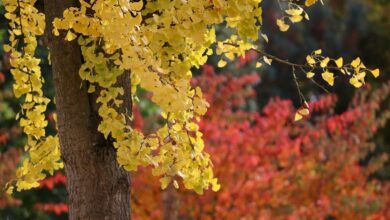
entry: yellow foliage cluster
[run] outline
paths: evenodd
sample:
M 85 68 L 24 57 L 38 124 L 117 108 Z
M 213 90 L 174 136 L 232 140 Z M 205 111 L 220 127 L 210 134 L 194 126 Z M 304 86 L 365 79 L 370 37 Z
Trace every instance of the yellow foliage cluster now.
M 37 181 L 42 180 L 45 176 L 43 169 L 51 173 L 63 166 L 60 160 L 60 154 L 58 138 L 51 136 L 46 136 L 45 129 L 48 123 L 45 117 L 46 107 L 50 100 L 43 95 L 42 87 L 44 82 L 39 65 L 41 60 L 34 57 L 35 50 L 37 46 L 37 39 L 36 37 L 43 34 L 45 27 L 44 15 L 38 12 L 34 5 L 37 0 L 25 0 L 21 1 L 9 0 L 3 0 L 7 12 L 4 16 L 9 19 L 10 31 L 10 44 L 4 46 L 4 50 L 11 53 L 11 64 L 12 68 L 11 72 L 15 80 L 13 88 L 16 97 L 24 97 L 24 102 L 21 107 L 23 111 L 16 117 L 20 117 L 20 125 L 27 136 L 27 142 L 25 148 L 29 155 L 17 171 L 17 176 L 18 180 L 16 184 L 18 190 L 30 189 L 39 185 Z M 12 191 L 13 186 L 10 186 L 9 191 Z
M 321 75 L 322 79 L 332 86 L 334 85 L 334 81 L 335 77 L 333 71 L 338 71 L 345 75 L 350 77 L 349 83 L 354 86 L 357 88 L 361 87 L 365 82 L 366 73 L 371 73 L 375 77 L 379 77 L 379 69 L 372 70 L 367 68 L 363 63 L 359 57 L 355 59 L 349 64 L 344 64 L 343 58 L 341 57 L 337 59 L 333 59 L 322 55 L 322 50 L 316 50 L 310 55 L 306 57 L 307 64 L 311 67 L 311 70 L 306 74 L 307 78 L 311 78 L 315 76 L 314 70 L 319 68 L 323 70 Z M 331 66 L 331 60 L 335 64 Z
M 196 123 L 206 111 L 208 104 L 202 97 L 201 89 L 190 87 L 191 73 L 190 69 L 202 65 L 213 52 L 210 47 L 216 40 L 214 25 L 225 22 L 228 27 L 234 29 L 234 34 L 224 41 L 238 43 L 240 47 L 226 47 L 220 43 L 218 53 L 224 54 L 231 59 L 244 53 L 258 37 L 261 21 L 261 13 L 260 0 L 221 0 L 199 1 L 191 0 L 185 1 L 177 0 L 169 1 L 163 0 L 134 2 L 126 0 L 98 0 L 86 1 L 80 0 L 81 7 L 73 7 L 65 10 L 62 17 L 55 20 L 53 34 L 58 35 L 60 31 L 66 31 L 65 39 L 69 41 L 77 39 L 81 47 L 85 62 L 80 69 L 80 77 L 90 83 L 89 92 L 98 92 L 99 114 L 102 119 L 98 129 L 102 134 L 113 137 L 119 164 L 128 170 L 136 170 L 139 165 L 150 165 L 154 167 L 153 173 L 160 176 L 163 188 L 178 177 L 182 179 L 185 187 L 200 193 L 211 186 L 213 190 L 218 190 L 219 186 L 213 174 L 211 161 L 208 154 L 204 153 L 202 136 Z M 47 123 L 44 118 L 44 110 L 48 100 L 43 97 L 42 92 L 34 93 L 26 87 L 40 88 L 43 80 L 39 71 L 39 60 L 33 57 L 36 45 L 36 36 L 42 35 L 44 28 L 44 15 L 39 13 L 33 6 L 36 1 L 28 0 L 7 0 L 5 3 L 11 31 L 15 34 L 34 42 L 23 41 L 23 45 L 31 52 L 18 56 L 16 41 L 9 46 L 12 53 L 16 83 L 15 93 L 26 98 L 26 105 L 35 111 L 40 106 L 40 112 L 23 114 L 28 119 L 20 121 L 30 139 L 34 138 L 38 140 L 34 146 L 48 146 L 39 142 L 53 140 L 45 137 L 44 128 Z M 153 134 L 143 134 L 131 128 L 126 122 L 127 115 L 120 113 L 116 110 L 122 103 L 119 97 L 126 91 L 115 83 L 121 74 L 131 74 L 132 94 L 134 94 L 138 85 L 153 93 L 152 99 L 161 109 L 167 124 Z M 38 180 L 43 178 L 43 170 L 53 170 L 57 166 L 47 167 L 23 165 L 19 173 L 30 180 L 29 185 L 17 189 L 24 189 L 36 186 Z M 32 64 L 27 69 L 31 74 L 20 73 L 24 68 L 18 62 L 23 65 Z M 35 75 L 38 79 L 32 82 L 24 79 Z M 33 156 L 45 157 L 44 152 L 39 152 Z M 30 172 L 34 166 L 38 172 Z M 24 59 L 30 59 L 35 62 L 30 62 Z M 35 132 L 30 135 L 31 128 Z M 17 22 L 22 18 L 22 24 Z M 41 176 L 33 174 L 40 172 Z M 57 162 L 59 158 L 52 159 Z

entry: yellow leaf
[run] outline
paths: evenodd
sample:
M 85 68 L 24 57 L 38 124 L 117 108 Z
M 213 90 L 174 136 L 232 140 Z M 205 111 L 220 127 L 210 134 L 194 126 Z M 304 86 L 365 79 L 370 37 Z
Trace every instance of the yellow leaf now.
M 309 7 L 314 4 L 315 4 L 317 0 L 306 0 L 305 2 L 305 6 L 308 7 Z
M 308 55 L 306 58 L 307 63 L 311 66 L 314 66 L 316 62 L 314 58 L 312 56 Z
M 225 60 L 222 59 L 218 62 L 217 66 L 220 68 L 225 67 L 227 63 Z
M 233 61 L 235 57 L 234 54 L 235 53 L 228 52 L 230 53 L 225 53 L 226 58 L 227 58 L 231 61 Z
M 20 29 L 13 29 L 14 34 L 17 35 L 21 35 L 22 33 Z
M 294 16 L 301 15 L 303 11 L 301 8 L 293 8 L 285 10 L 286 13 L 292 16 Z
M 343 65 L 343 58 L 341 57 L 336 60 L 335 61 L 336 64 L 338 68 L 341 68 Z
M 374 69 L 376 70 L 372 70 L 370 71 L 375 78 L 377 78 L 379 76 L 380 72 L 380 70 L 378 69 Z
M 314 50 L 314 54 L 319 55 L 323 52 L 321 51 L 323 50 L 319 49 L 315 51 Z
M 182 125 L 178 124 L 175 124 L 171 127 L 176 131 L 181 131 L 182 129 Z
M 331 58 L 327 57 L 323 59 L 320 64 L 321 67 L 324 68 L 326 67 L 330 60 L 330 59 Z
M 280 30 L 280 31 L 285 32 L 289 29 L 290 26 L 285 23 L 284 20 L 280 19 L 277 19 L 277 24 Z
M 96 92 L 95 91 L 95 86 L 91 85 L 90 84 L 87 92 L 90 93 Z
M 164 189 L 168 186 L 171 181 L 171 177 L 170 176 L 167 176 L 160 178 L 161 188 Z
M 66 38 L 65 36 L 65 40 L 70 41 L 74 40 L 77 36 L 77 35 L 73 33 L 73 32 L 69 30 L 67 33 Z
M 361 61 L 359 57 L 356 58 L 356 59 L 352 61 L 351 66 L 355 68 L 357 68 L 361 63 Z
M 315 74 L 312 72 L 307 72 L 306 75 L 307 78 L 311 79 Z
M 262 65 L 262 63 L 258 62 L 256 62 L 256 68 L 260 68 Z
M 4 52 L 8 52 L 12 50 L 12 47 L 10 45 L 4 44 L 3 47 Z
M 7 12 L 14 12 L 16 9 L 17 8 L 16 5 L 6 5 L 5 8 Z
M 129 3 L 130 5 L 130 9 L 134 11 L 140 11 L 143 7 L 143 1 L 136 1 Z
M 300 15 L 293 15 L 295 16 L 290 16 L 289 18 L 291 22 L 296 23 L 302 21 L 303 17 Z
M 58 29 L 54 28 L 52 32 L 54 36 L 59 36 L 60 33 L 59 33 Z
M 350 77 L 349 83 L 353 85 L 354 87 L 359 88 L 363 85 L 358 79 L 357 77 L 352 77 L 351 79 Z
M 301 120 L 304 116 L 308 116 L 310 113 L 307 102 L 305 102 L 304 105 L 299 108 L 295 114 L 294 119 L 296 121 L 297 121 Z
M 7 194 L 12 195 L 12 194 L 14 190 L 14 186 L 9 186 L 6 191 Z
M 297 112 L 296 112 L 294 117 L 294 121 L 298 121 L 302 119 L 304 117 L 302 115 Z
M 310 112 L 308 108 L 304 107 L 300 107 L 297 112 L 301 115 L 304 116 L 306 116 L 310 114 Z
M 212 185 L 212 191 L 216 192 L 220 190 L 221 186 L 220 184 L 216 183 Z
M 333 86 L 334 84 L 334 74 L 330 72 L 326 71 L 323 73 L 322 72 L 322 77 L 329 85 Z

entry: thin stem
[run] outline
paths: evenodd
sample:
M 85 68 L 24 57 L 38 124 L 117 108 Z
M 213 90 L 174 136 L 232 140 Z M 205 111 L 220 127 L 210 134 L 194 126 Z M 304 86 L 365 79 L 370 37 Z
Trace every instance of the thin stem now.
M 255 48 L 251 48 L 251 50 L 255 51 L 262 55 L 272 59 L 279 63 L 290 66 L 295 68 L 308 69 L 319 69 L 323 70 L 324 68 L 320 66 L 316 65 L 315 66 L 311 66 L 307 64 L 301 64 L 293 63 L 287 60 L 285 60 L 270 54 L 266 52 Z M 326 69 L 331 70 L 340 71 L 340 68 L 335 66 L 327 66 Z M 225 42 L 224 43 L 224 44 L 232 46 L 238 47 L 239 45 L 233 43 Z M 344 69 L 351 69 L 346 67 L 345 67 Z
M 293 73 L 293 77 L 298 93 L 300 97 L 301 103 L 307 102 L 306 101 L 306 100 L 303 94 L 300 89 L 300 88 L 295 72 L 295 67 L 292 67 Z
M 328 90 L 323 86 L 316 81 L 312 78 L 310 80 L 316 85 L 326 92 L 326 93 L 330 93 L 329 90 Z

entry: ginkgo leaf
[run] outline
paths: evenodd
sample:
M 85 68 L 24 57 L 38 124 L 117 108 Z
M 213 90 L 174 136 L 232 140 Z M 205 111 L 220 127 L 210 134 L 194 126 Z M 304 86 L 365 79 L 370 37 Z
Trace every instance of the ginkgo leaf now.
M 380 74 L 380 70 L 379 69 L 375 69 L 370 71 L 375 78 L 377 78 Z
M 260 62 L 256 62 L 256 68 L 260 68 L 262 65 L 262 63 Z
M 330 58 L 329 57 L 325 57 L 320 63 L 320 66 L 323 68 L 325 68 L 328 64 L 330 60 Z
M 314 58 L 312 56 L 308 55 L 306 58 L 307 63 L 311 66 L 314 66 L 316 62 Z
M 318 49 L 314 51 L 314 54 L 319 55 L 322 53 L 322 49 Z
M 14 12 L 17 8 L 17 6 L 15 5 L 6 5 L 5 8 L 6 11 L 10 13 L 10 12 Z
M 304 117 L 302 115 L 297 112 L 296 112 L 294 117 L 294 121 L 298 121 L 302 119 Z
M 12 195 L 14 190 L 14 186 L 6 186 L 6 190 L 7 188 L 6 192 L 8 195 Z
M 306 77 L 310 79 L 314 77 L 315 73 L 311 72 L 307 72 L 306 75 Z
M 234 54 L 235 53 L 225 53 L 226 58 L 227 58 L 231 61 L 233 61 L 235 57 Z
M 21 29 L 13 29 L 13 33 L 16 35 L 21 35 L 22 34 Z
M 133 1 L 135 2 L 131 2 L 129 3 L 130 7 L 130 10 L 135 11 L 140 11 L 143 7 L 144 3 L 143 5 L 143 1 Z
M 303 9 L 301 8 L 291 8 L 284 11 L 286 12 L 286 13 L 292 16 L 294 16 L 301 15 L 303 11 Z
M 309 7 L 314 4 L 315 4 L 317 0 L 306 0 L 305 2 L 305 6 Z
M 280 31 L 285 32 L 289 29 L 290 26 L 284 22 L 285 21 L 281 19 L 277 19 L 277 24 L 280 30 Z
M 161 178 L 160 179 L 161 185 L 161 189 L 166 189 L 170 182 L 171 182 L 172 178 L 170 176 L 166 176 Z
M 322 75 L 321 75 L 324 80 L 330 85 L 333 86 L 334 84 L 334 74 L 328 71 L 324 71 L 326 72 L 322 73 Z
M 359 88 L 363 85 L 363 83 L 359 81 L 357 77 L 351 77 L 349 81 L 349 83 L 353 85 L 354 87 Z
M 335 61 L 337 67 L 340 68 L 343 66 L 343 58 L 341 57 L 336 60 Z
M 352 61 L 351 64 L 352 67 L 357 68 L 361 63 L 361 61 L 359 57 L 358 57 Z
M 212 191 L 216 192 L 220 190 L 221 186 L 220 184 L 216 183 L 212 185 Z
M 73 32 L 69 30 L 66 35 L 65 40 L 70 41 L 74 40 L 75 38 L 76 40 L 77 35 L 73 33 Z
M 303 106 L 300 107 L 296 112 L 294 118 L 295 121 L 301 120 L 304 116 L 308 116 L 310 114 L 309 107 L 307 102 L 304 102 Z
M 289 18 L 292 23 L 296 23 L 302 21 L 303 17 L 300 15 L 293 15 L 295 16 L 290 16 Z
M 4 44 L 3 47 L 4 52 L 10 52 L 13 47 L 9 46 L 11 45 Z
M 222 59 L 218 62 L 217 66 L 220 68 L 225 67 L 227 63 L 225 60 Z
M 90 84 L 87 92 L 90 93 L 96 92 L 95 91 L 95 86 L 91 85 Z
M 298 111 L 298 113 L 302 115 L 302 116 L 306 116 L 310 114 L 310 113 L 308 108 L 300 108 Z

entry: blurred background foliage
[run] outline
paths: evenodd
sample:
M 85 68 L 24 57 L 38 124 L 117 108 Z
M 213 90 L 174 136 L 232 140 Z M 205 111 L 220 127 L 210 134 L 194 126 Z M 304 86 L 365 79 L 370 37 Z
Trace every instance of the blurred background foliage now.
M 269 43 L 259 42 L 264 51 L 284 59 L 298 63 L 303 63 L 307 54 L 322 47 L 324 55 L 335 57 L 343 57 L 348 61 L 359 55 L 368 67 L 380 67 L 382 73 L 380 77 L 369 82 L 372 88 L 378 88 L 390 79 L 390 0 L 334 0 L 324 1 L 325 7 L 318 4 L 307 11 L 310 16 L 310 21 L 303 22 L 292 26 L 287 33 L 281 33 L 276 25 L 276 19 L 279 15 L 280 11 L 277 1 L 263 0 L 264 12 L 264 22 L 262 30 L 269 37 Z M 12 77 L 9 71 L 9 55 L 0 50 L 1 63 L 0 70 L 0 213 L 0 219 L 66 219 L 67 215 L 65 181 L 62 175 L 56 175 L 43 182 L 40 188 L 15 194 L 13 199 L 4 193 L 3 189 L 6 182 L 13 178 L 15 169 L 19 160 L 23 158 L 22 149 L 24 137 L 14 118 L 19 109 L 19 101 L 12 96 Z M 259 56 L 255 52 L 249 52 L 247 56 L 229 64 L 222 69 L 217 68 L 218 57 L 212 56 L 207 63 L 216 68 L 216 72 L 222 72 L 237 76 L 254 73 L 259 76 L 259 80 L 255 87 L 256 97 L 250 99 L 247 106 L 248 110 L 261 112 L 270 100 L 276 97 L 292 100 L 295 107 L 299 107 L 300 101 L 296 87 L 293 80 L 291 68 L 275 63 L 271 66 L 265 65 L 260 69 L 256 69 L 254 60 Z M 335 86 L 331 88 L 322 83 L 331 93 L 335 93 L 338 98 L 335 112 L 340 114 L 346 111 L 356 90 L 341 78 L 337 78 Z M 369 153 L 362 161 L 363 165 L 369 160 L 385 152 L 390 153 L 390 122 L 379 130 L 373 138 L 376 146 L 375 151 Z M 153 128 L 157 118 L 153 115 L 159 109 L 145 99 L 141 99 L 135 113 L 141 115 L 145 118 L 142 125 L 136 125 L 147 130 Z M 327 92 L 306 79 L 304 73 L 299 73 L 298 78 L 299 85 L 308 100 L 314 101 Z M 42 66 L 46 81 L 45 91 L 52 98 L 54 94 L 51 77 L 51 71 L 47 61 L 47 51 L 44 45 L 44 39 L 41 39 L 37 55 L 43 58 Z M 390 181 L 390 162 L 386 162 L 380 170 L 370 176 L 384 182 Z M 7 41 L 7 22 L 3 15 L 5 10 L 0 6 L 0 47 Z M 51 104 L 47 117 L 51 119 L 52 125 L 49 132 L 54 132 L 53 114 L 55 107 Z M 390 105 L 389 99 L 382 103 L 381 109 L 388 109 Z M 218 31 L 222 36 L 226 30 L 220 26 Z M 194 74 L 198 76 L 202 74 L 200 70 L 194 70 Z M 140 96 L 147 95 L 141 92 Z

